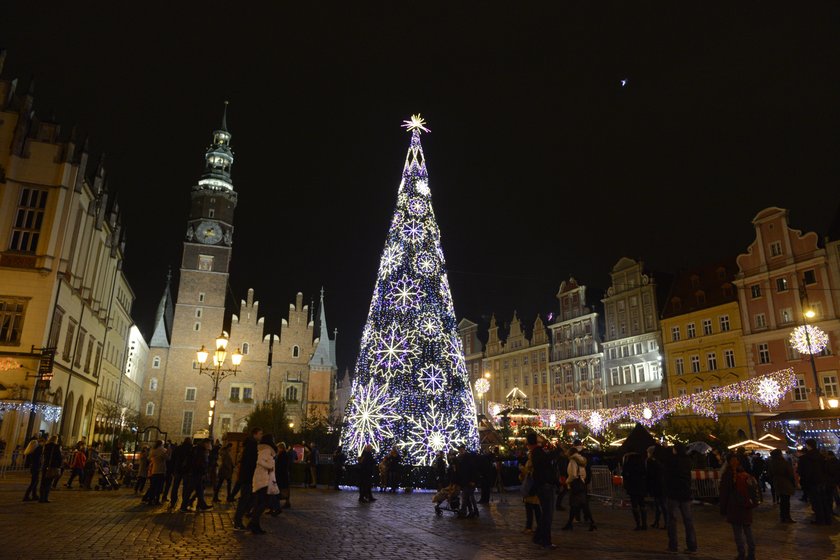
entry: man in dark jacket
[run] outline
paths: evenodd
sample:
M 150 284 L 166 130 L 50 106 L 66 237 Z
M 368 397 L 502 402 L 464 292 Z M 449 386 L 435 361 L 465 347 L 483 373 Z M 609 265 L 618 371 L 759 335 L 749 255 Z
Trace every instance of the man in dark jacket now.
M 533 468 L 533 485 L 540 503 L 540 519 L 537 525 L 537 530 L 534 534 L 533 541 L 536 544 L 546 548 L 556 548 L 556 545 L 552 544 L 551 532 L 554 510 L 554 501 L 557 483 L 556 474 L 549 455 L 542 447 L 535 432 L 529 432 L 526 437 L 527 446 L 529 450 L 529 454 Z
M 478 513 L 474 493 L 478 478 L 477 459 L 475 454 L 467 451 L 464 445 L 460 445 L 457 458 L 455 475 L 457 483 L 461 490 L 461 504 L 458 517 L 478 517 Z
M 359 502 L 366 503 L 376 501 L 372 494 L 372 481 L 376 467 L 375 460 L 373 454 L 372 446 L 368 443 L 364 448 L 359 459 Z
M 648 491 L 647 484 L 646 459 L 641 453 L 635 452 L 626 453 L 623 459 L 622 469 L 623 485 L 631 500 L 631 507 L 635 523 L 635 530 L 647 530 L 647 512 L 645 504 L 645 497 Z
M 683 444 L 678 443 L 670 449 L 671 453 L 663 453 L 661 457 L 665 468 L 665 488 L 667 511 L 668 548 L 670 552 L 678 552 L 678 540 L 676 520 L 678 509 L 682 517 L 686 533 L 687 553 L 695 553 L 698 547 L 691 509 L 691 461 Z
M 340 490 L 339 486 L 342 480 L 345 466 L 347 458 L 340 445 L 336 449 L 336 450 L 333 456 L 333 460 L 335 476 L 335 481 L 334 486 L 335 490 Z
M 831 512 L 830 499 L 827 495 L 827 481 L 825 460 L 816 446 L 816 441 L 808 438 L 805 442 L 806 451 L 799 459 L 798 468 L 801 484 L 811 503 L 815 516 L 814 524 L 827 525 L 831 523 Z
M 185 477 L 188 476 L 192 451 L 192 439 L 188 437 L 178 447 L 173 450 L 171 460 L 173 475 L 173 479 L 171 487 L 170 503 L 169 510 L 173 509 L 177 506 L 178 498 L 178 491 L 183 481 L 182 496 L 185 496 L 187 491 Z
M 481 492 L 478 504 L 489 504 L 491 489 L 495 481 L 496 472 L 495 471 L 495 462 L 492 453 L 489 451 L 480 455 L 480 482 Z
M 240 463 L 238 479 L 241 484 L 240 489 L 241 493 L 235 514 L 233 526 L 234 530 L 240 530 L 244 531 L 246 528 L 243 523 L 243 516 L 251 509 L 252 503 L 253 478 L 257 463 L 258 449 L 258 445 L 263 433 L 261 428 L 255 427 L 251 429 L 251 436 L 243 443 L 243 451 Z
M 793 523 L 790 513 L 790 499 L 795 491 L 795 479 L 793 469 L 790 463 L 782 456 L 782 452 L 778 449 L 774 449 L 770 454 L 769 467 L 769 473 L 771 477 L 772 485 L 779 504 L 780 521 L 783 523 Z
M 190 462 L 190 466 L 185 485 L 184 495 L 181 507 L 181 512 L 187 512 L 191 506 L 194 499 L 197 499 L 196 511 L 201 511 L 209 509 L 212 507 L 206 503 L 204 495 L 204 487 L 207 474 L 210 448 L 210 440 L 206 439 L 197 441 L 191 452 Z
M 38 486 L 42 465 L 41 461 L 45 440 L 42 436 L 36 440 L 34 449 L 27 455 L 25 461 L 29 466 L 31 477 L 30 483 L 26 490 L 23 501 L 39 500 L 38 490 Z M 31 442 L 26 448 L 33 444 Z
M 42 468 L 40 496 L 39 502 L 44 503 L 48 503 L 49 494 L 53 481 L 56 476 L 52 472 L 58 472 L 63 462 L 62 451 L 60 446 L 57 441 L 57 436 L 53 435 L 44 447 L 41 458 Z

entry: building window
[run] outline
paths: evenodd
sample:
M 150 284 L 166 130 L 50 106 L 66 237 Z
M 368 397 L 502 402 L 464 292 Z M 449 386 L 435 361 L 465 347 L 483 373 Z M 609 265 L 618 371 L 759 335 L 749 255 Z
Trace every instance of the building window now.
M 629 366 L 622 366 L 623 382 L 625 384 L 630 384 L 634 383 L 633 376 L 633 369 Z
M 770 244 L 770 251 L 771 257 L 777 257 L 782 255 L 782 246 L 780 241 L 775 241 Z
M 300 355 L 300 350 L 299 346 L 295 345 L 292 349 L 292 357 L 297 359 Z M 507 368 L 507 361 L 505 361 L 505 368 Z
M 285 392 L 285 400 L 291 402 L 296 402 L 298 399 L 298 388 L 289 386 Z
M 793 401 L 803 401 L 807 400 L 807 390 L 804 378 L 805 377 L 798 373 L 793 389 Z
M 248 355 L 249 353 L 250 346 L 248 342 L 244 342 L 242 345 L 242 354 L 244 355 Z
M 155 405 L 153 402 L 148 402 L 146 406 L 145 411 L 146 416 L 152 416 L 154 415 L 154 411 Z
M 48 346 L 51 348 L 57 348 L 59 338 L 65 312 L 60 306 L 56 306 L 53 316 L 52 323 L 50 329 L 50 334 L 48 342 Z M 0 318 L 0 326 L 4 322 Z
M 786 278 L 782 277 L 776 279 L 776 284 L 777 292 L 784 292 L 788 290 L 788 282 Z
M 694 373 L 699 373 L 700 371 L 700 359 L 699 355 L 693 355 L 690 357 L 691 367 L 691 372 Z
M 15 298 L 0 299 L 0 345 L 18 345 L 20 342 L 22 327 L 25 315 L 26 305 L 26 300 Z
M 675 371 L 677 375 L 683 375 L 685 370 L 684 369 L 684 359 L 680 357 L 675 359 Z
M 213 265 L 214 257 L 210 255 L 199 255 L 198 268 L 199 271 L 213 271 Z
M 643 348 L 641 343 L 635 343 L 634 346 L 634 354 L 638 355 L 643 353 Z
M 755 325 L 756 329 L 761 329 L 766 328 L 767 324 L 766 323 L 766 317 L 764 313 L 759 313 L 754 316 Z
M 788 361 L 796 360 L 800 359 L 800 355 L 798 351 L 791 345 L 789 340 L 785 340 L 786 357 Z
M 814 269 L 810 269 L 803 272 L 803 281 L 805 285 L 809 285 L 816 284 L 816 277 Z
M 202 316 L 203 309 L 201 308 L 196 308 L 195 311 L 195 317 L 197 318 L 201 318 Z
M 643 383 L 646 381 L 645 377 L 644 364 L 637 364 L 635 367 L 635 373 L 636 377 L 635 382 L 639 383 Z
M 70 319 L 68 323 L 67 330 L 65 337 L 63 355 L 63 359 L 69 362 L 71 359 L 71 354 L 73 341 L 77 324 L 73 319 Z
M 770 358 L 769 347 L 768 343 L 762 343 L 758 345 L 759 359 L 759 363 L 764 364 L 770 363 Z
M 760 298 L 762 294 L 761 293 L 761 288 L 759 284 L 755 284 L 750 287 L 751 293 L 751 297 L 754 299 Z
M 838 381 L 836 375 L 823 375 L 823 390 L 825 397 L 830 398 L 834 398 L 838 397 Z
M 735 358 L 733 349 L 724 349 L 724 355 L 725 363 L 727 368 L 735 368 L 736 366 Z
M 609 351 L 609 358 L 612 360 L 617 359 L 617 353 L 616 348 L 610 348 Z
M 229 399 L 231 401 L 238 402 L 240 398 L 241 393 L 240 386 L 236 385 L 232 385 L 230 388 Z
M 682 387 L 678 389 L 678 396 L 682 397 L 686 396 L 687 392 L 687 389 L 684 387 Z
M 780 310 L 780 323 L 784 325 L 793 322 L 793 313 L 791 308 L 784 308 Z
M 691 322 L 693 323 L 690 323 L 686 326 L 687 338 L 694 338 L 696 335 L 696 330 L 695 323 Z
M 47 200 L 47 190 L 28 188 L 21 188 L 21 193 L 14 223 L 12 227 L 9 250 L 27 253 L 36 253 Z
M 626 345 L 621 347 L 621 356 L 624 357 L 628 357 L 629 355 L 629 346 Z
M 152 377 L 149 382 L 149 389 L 152 393 L 153 392 L 157 391 L 158 387 L 158 380 L 156 377 Z
M 84 371 L 89 373 L 90 371 L 91 361 L 93 356 L 93 352 L 95 339 L 92 336 L 88 338 L 87 350 L 84 367 Z
M 702 325 L 703 323 L 703 330 L 704 336 L 711 335 L 712 333 L 712 320 L 710 319 L 704 319 Z
M 620 384 L 619 375 L 619 369 L 617 368 L 610 368 L 610 372 L 611 386 L 615 386 Z
M 708 352 L 707 355 L 707 361 L 708 371 L 713 371 L 717 370 L 717 358 L 715 352 Z
M 200 332 L 201 324 L 200 322 L 199 322 L 195 322 L 194 325 L 194 331 L 198 332 L 199 330 Z
M 660 379 L 659 374 L 659 364 L 655 363 L 649 363 L 649 368 L 651 380 L 655 381 L 656 380 Z
M 184 435 L 192 435 L 193 419 L 193 411 L 183 411 L 182 423 L 181 432 Z
M 529 385 L 529 378 L 527 374 L 523 376 L 524 378 L 524 385 L 527 386 Z
M 160 356 L 154 356 L 152 364 L 152 368 L 159 369 L 161 365 L 161 360 Z
M 188 402 L 194 402 L 196 399 L 196 388 L 194 387 L 187 387 L 185 390 L 185 396 L 184 400 Z
M 721 332 L 726 332 L 730 330 L 730 319 L 728 315 L 722 315 L 719 319 L 719 323 Z
M 202 303 L 205 301 L 205 293 L 202 292 L 198 294 L 198 301 Z
M 651 352 L 657 350 L 657 345 L 656 341 L 652 340 L 648 341 L 648 351 Z

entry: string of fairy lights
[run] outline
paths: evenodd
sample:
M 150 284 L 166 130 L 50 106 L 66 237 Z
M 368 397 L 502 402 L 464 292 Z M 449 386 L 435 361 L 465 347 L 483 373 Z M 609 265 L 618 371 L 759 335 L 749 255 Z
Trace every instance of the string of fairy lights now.
M 647 427 L 651 427 L 667 416 L 684 411 L 690 411 L 697 415 L 717 419 L 717 405 L 724 401 L 741 402 L 751 402 L 771 409 L 777 407 L 782 398 L 793 389 L 796 382 L 796 375 L 792 369 L 786 369 L 741 381 L 721 387 L 661 400 L 616 407 L 592 410 L 544 409 L 531 409 L 537 414 L 542 425 L 548 427 L 558 427 L 569 422 L 586 426 L 593 434 L 599 434 L 613 424 L 620 422 L 637 422 Z M 496 418 L 505 410 L 506 404 L 490 402 L 489 409 Z

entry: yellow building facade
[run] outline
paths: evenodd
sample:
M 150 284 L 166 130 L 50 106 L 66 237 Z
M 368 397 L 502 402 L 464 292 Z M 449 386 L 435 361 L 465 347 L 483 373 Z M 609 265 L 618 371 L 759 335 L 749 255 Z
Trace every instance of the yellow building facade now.
M 738 382 L 750 377 L 743 339 L 741 318 L 736 291 L 731 281 L 734 275 L 734 263 L 727 262 L 704 269 L 693 270 L 676 278 L 662 315 L 661 326 L 665 358 L 667 398 L 685 396 Z M 751 415 L 760 407 L 743 402 L 722 401 L 715 406 L 720 420 L 725 420 L 732 429 L 741 429 L 750 436 Z M 695 415 L 689 410 L 685 410 L 675 418 L 708 422 L 706 418 Z

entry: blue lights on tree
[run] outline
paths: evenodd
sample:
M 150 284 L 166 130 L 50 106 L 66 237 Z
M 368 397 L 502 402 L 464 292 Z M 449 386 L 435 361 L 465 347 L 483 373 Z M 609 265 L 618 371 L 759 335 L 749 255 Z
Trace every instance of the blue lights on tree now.
M 438 228 L 432 207 L 426 164 L 420 140 L 420 132 L 428 132 L 423 119 L 418 114 L 403 124 L 412 135 L 398 192 L 397 203 L 381 259 L 368 317 L 364 328 L 341 443 L 353 458 L 369 443 L 380 456 L 396 446 L 408 464 L 430 465 L 438 451 L 446 452 L 462 444 L 473 450 L 478 448 L 476 412 L 455 315 Z

